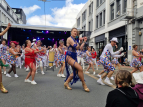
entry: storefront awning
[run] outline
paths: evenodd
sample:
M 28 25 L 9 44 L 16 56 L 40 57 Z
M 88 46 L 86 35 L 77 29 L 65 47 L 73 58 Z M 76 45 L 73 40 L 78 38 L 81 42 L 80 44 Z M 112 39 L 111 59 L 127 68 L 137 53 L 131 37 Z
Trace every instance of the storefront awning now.
M 15 28 L 20 28 L 25 29 L 29 29 L 33 30 L 31 29 L 36 30 L 45 30 L 58 31 L 71 31 L 72 28 L 60 27 L 50 26 L 36 25 L 20 24 L 12 24 L 12 26 L 10 27 Z M 3 27 L 6 27 L 8 25 L 6 24 L 2 24 Z M 79 29 L 78 27 L 78 31 L 83 31 L 83 29 Z

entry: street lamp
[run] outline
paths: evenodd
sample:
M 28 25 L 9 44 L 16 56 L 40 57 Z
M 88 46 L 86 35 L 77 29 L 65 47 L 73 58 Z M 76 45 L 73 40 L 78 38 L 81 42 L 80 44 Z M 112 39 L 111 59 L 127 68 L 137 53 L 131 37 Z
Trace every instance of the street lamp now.
M 46 2 L 50 2 L 52 1 L 42 0 L 38 0 L 44 2 L 44 8 L 45 20 L 45 27 L 46 25 L 46 15 L 45 8 L 45 4 Z

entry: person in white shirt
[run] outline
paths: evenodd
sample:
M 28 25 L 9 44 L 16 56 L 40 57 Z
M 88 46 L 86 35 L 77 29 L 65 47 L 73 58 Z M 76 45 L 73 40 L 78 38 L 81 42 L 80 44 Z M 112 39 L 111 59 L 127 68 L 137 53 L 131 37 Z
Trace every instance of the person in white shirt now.
M 112 75 L 113 74 L 115 69 L 110 60 L 111 56 L 113 57 L 117 57 L 118 58 L 123 56 L 125 54 L 123 53 L 120 55 L 119 55 L 122 50 L 123 52 L 123 47 L 120 48 L 119 51 L 113 52 L 113 46 L 115 46 L 118 42 L 117 38 L 113 37 L 115 38 L 112 38 L 111 43 L 106 45 L 100 57 L 100 63 L 103 65 L 104 69 L 104 73 L 101 78 L 98 79 L 97 82 L 102 85 L 106 85 L 102 82 L 102 80 L 105 76 L 107 78 L 103 81 L 106 83 L 110 85 L 114 85 L 110 82 L 110 79 L 109 79 Z

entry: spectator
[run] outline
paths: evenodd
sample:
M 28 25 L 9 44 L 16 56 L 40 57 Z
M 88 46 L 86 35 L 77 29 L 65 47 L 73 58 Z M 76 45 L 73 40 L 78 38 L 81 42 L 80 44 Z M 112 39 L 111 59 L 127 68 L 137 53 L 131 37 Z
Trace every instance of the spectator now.
M 138 72 L 140 73 L 133 73 L 133 75 L 135 79 L 135 81 L 138 83 L 135 85 L 136 86 L 132 88 L 137 92 L 139 96 L 140 102 L 138 106 L 139 107 L 143 107 L 143 72 Z
M 107 97 L 106 107 L 138 107 L 139 103 L 139 97 L 136 91 L 135 91 L 129 86 L 132 86 L 133 85 L 132 80 L 132 76 L 130 72 L 125 70 L 121 70 L 117 72 L 115 82 L 117 86 L 118 87 L 114 90 L 110 92 L 109 93 Z

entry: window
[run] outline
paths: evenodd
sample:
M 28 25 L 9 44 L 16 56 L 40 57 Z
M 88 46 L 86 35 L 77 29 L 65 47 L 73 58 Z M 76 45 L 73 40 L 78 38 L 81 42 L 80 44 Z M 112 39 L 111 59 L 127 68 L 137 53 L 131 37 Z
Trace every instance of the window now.
M 10 12 L 10 9 L 7 5 L 7 11 Z
M 98 28 L 98 16 L 96 16 L 96 28 Z
M 111 7 L 111 20 L 115 19 L 114 18 L 114 4 L 112 4 Z
M 117 11 L 116 15 L 117 17 L 120 16 L 121 12 L 120 13 L 121 7 L 121 0 L 117 0 Z
M 100 26 L 102 26 L 102 11 L 100 14 Z
M 97 0 L 97 7 L 99 7 L 99 0 Z
M 15 12 L 16 12 L 16 9 L 11 9 Z
M 78 18 L 77 21 L 77 27 L 81 26 L 80 25 L 80 18 Z
M 105 18 L 106 14 L 104 9 L 103 14 L 103 24 L 105 24 Z
M 93 12 L 93 1 L 89 6 L 89 14 L 90 16 Z
M 124 0 L 124 7 L 123 12 L 125 13 L 126 12 L 127 4 L 127 0 Z
M 91 22 L 89 22 L 89 31 L 91 31 Z
M 100 4 L 102 4 L 103 0 L 100 0 Z
M 20 13 L 21 11 L 22 10 L 18 9 L 17 12 Z
M 86 10 L 85 10 L 82 15 L 82 22 L 86 20 Z

